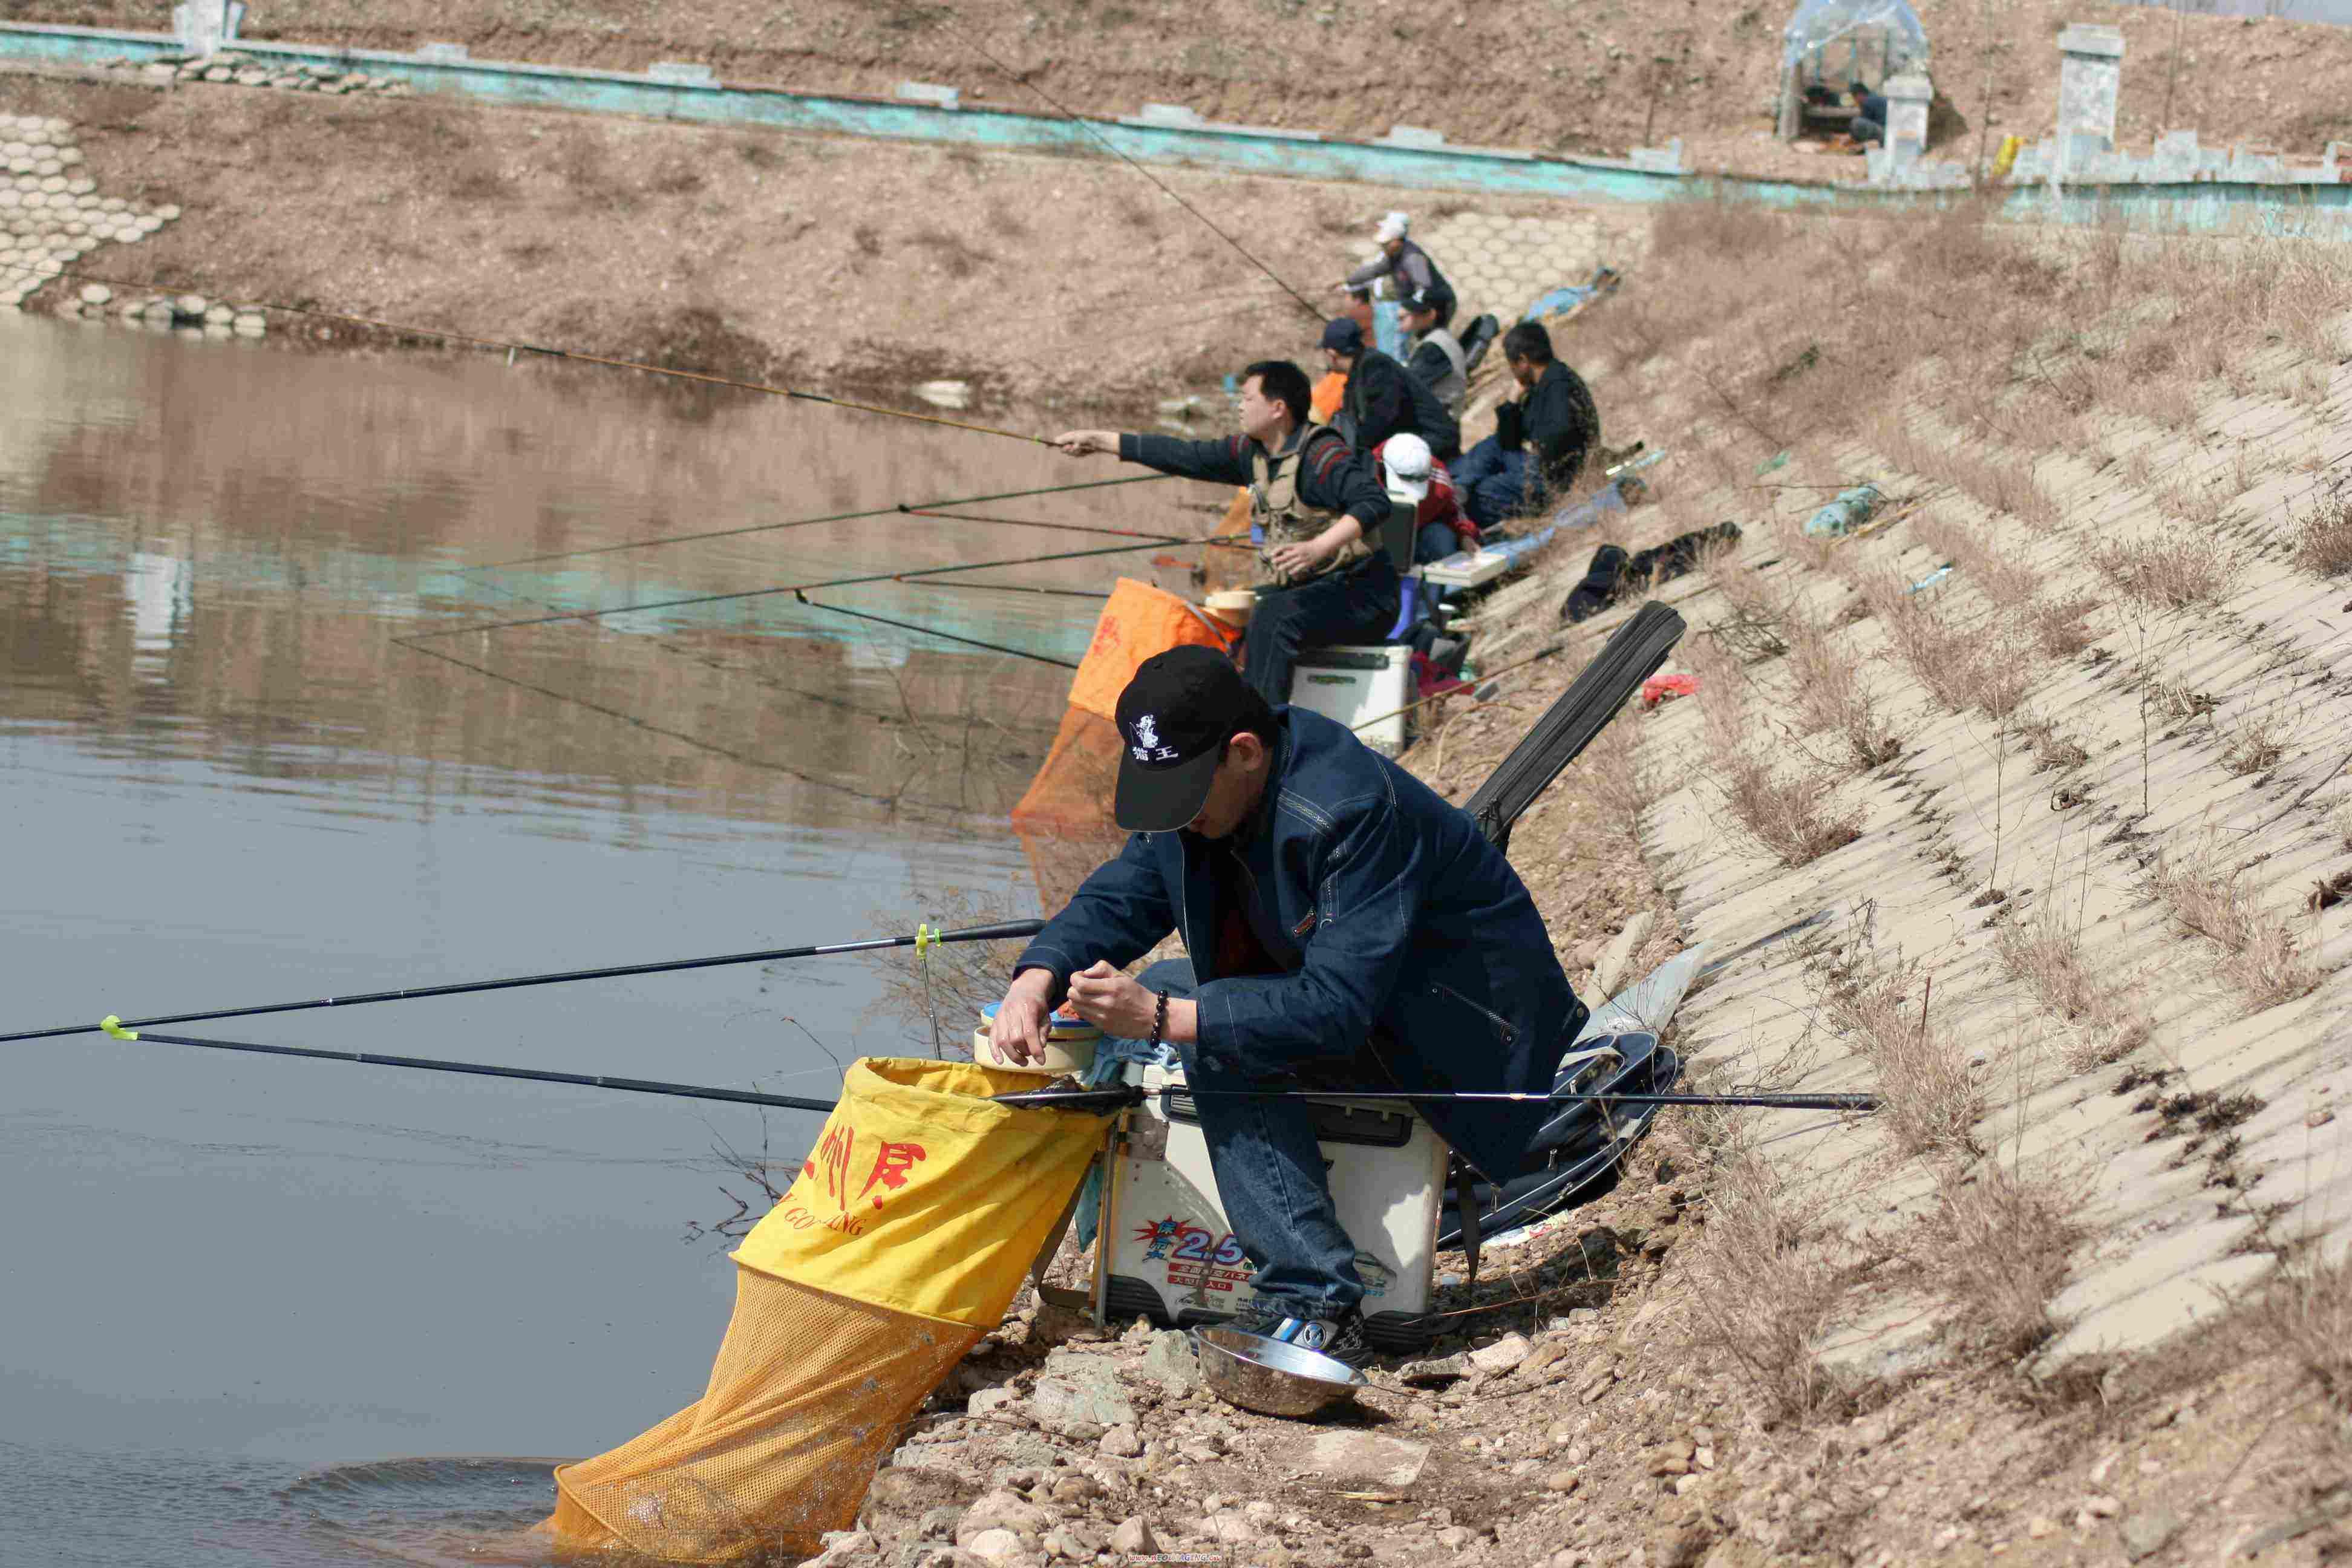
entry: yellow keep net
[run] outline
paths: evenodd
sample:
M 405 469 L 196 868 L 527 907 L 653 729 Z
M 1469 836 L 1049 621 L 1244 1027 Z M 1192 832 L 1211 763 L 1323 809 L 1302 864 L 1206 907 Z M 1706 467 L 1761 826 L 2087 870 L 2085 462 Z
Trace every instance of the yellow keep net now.
M 793 1184 L 732 1256 L 739 1266 L 737 1305 L 702 1399 L 618 1448 L 557 1470 L 558 1508 L 539 1529 L 574 1547 L 618 1547 L 669 1561 L 721 1563 L 759 1552 L 814 1554 L 822 1533 L 852 1526 L 877 1462 L 900 1437 L 904 1421 L 980 1337 L 997 1325 L 1102 1141 L 1106 1123 L 1091 1115 L 1001 1107 L 986 1097 L 1039 1086 L 1037 1078 L 963 1064 L 867 1058 L 850 1067 L 843 1095 Z

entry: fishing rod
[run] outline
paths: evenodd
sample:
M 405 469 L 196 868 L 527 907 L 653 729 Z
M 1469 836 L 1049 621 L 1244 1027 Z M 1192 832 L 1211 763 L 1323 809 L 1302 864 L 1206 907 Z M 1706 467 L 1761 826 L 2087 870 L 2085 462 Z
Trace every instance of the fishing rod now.
M 76 1032 L 102 1032 L 118 1040 L 551 1083 L 827 1113 L 837 1101 L 690 1084 L 366 1052 L 348 1051 L 155 1033 L 127 1025 L 111 1016 Z M 1453 1092 L 1431 1094 L 1380 1091 L 1234 1090 L 1189 1089 L 1195 1096 L 1339 1099 L 1370 1100 L 1417 1100 L 1641 1104 L 1735 1105 L 1866 1111 L 1877 1109 L 1876 1097 L 1868 1095 L 1679 1095 Z M 991 1102 L 1014 1109 L 1060 1110 L 1108 1116 L 1144 1103 L 1150 1096 L 1138 1085 L 1103 1089 L 1016 1091 L 990 1097 Z M 982 931 L 931 935 L 931 942 L 986 933 Z
M 571 622 L 591 622 L 629 614 L 735 602 L 785 594 L 885 582 L 896 582 L 995 568 L 1125 553 L 1201 542 L 1178 536 L 1165 536 L 1155 541 L 913 570 L 879 572 L 814 582 L 669 598 L 599 609 L 553 612 L 550 614 L 419 631 L 400 640 L 404 646 L 469 633 L 487 633 Z
M 100 1023 L 54 1026 L 0 1035 L 0 1044 L 104 1032 L 120 1036 L 121 1030 L 396 1001 L 455 995 L 579 981 L 610 979 L 730 965 L 877 951 L 911 946 L 922 951 L 935 944 L 1025 938 L 1043 931 L 1044 921 L 1024 920 L 945 932 L 921 924 L 914 934 L 801 947 L 564 972 L 153 1016 L 129 1022 L 111 1016 Z M 289 1053 L 292 1047 L 253 1047 L 257 1050 Z M 309 1053 L 341 1058 L 349 1053 Z
M 929 503 L 900 503 L 856 510 L 747 525 L 524 556 L 460 568 L 465 572 L 485 572 L 677 544 L 739 537 L 753 533 L 919 512 L 927 508 L 967 505 L 1160 481 L 1176 476 L 1152 473 L 1144 475 L 1066 483 L 1014 491 L 947 499 Z
M 1868 1094 L 1802 1094 L 1740 1093 L 1714 1094 L 1467 1091 L 1432 1092 L 1338 1089 L 1210 1089 L 1187 1087 L 1182 1091 L 1195 1098 L 1306 1099 L 1381 1101 L 1450 1101 L 1706 1106 L 1870 1112 L 1879 1109 L 1878 1096 Z M 1107 1112 L 1140 1105 L 1151 1097 L 1149 1091 L 1132 1085 L 1093 1089 L 1045 1089 L 993 1096 L 997 1103 L 1033 1109 L 1057 1109 Z
M 939 13 L 950 18 L 948 28 L 968 47 L 1013 82 L 1035 95 L 1068 122 L 1078 127 L 1184 209 L 1286 293 L 1302 309 L 1319 322 L 1328 313 L 1307 299 L 1232 236 L 1114 142 L 1086 118 L 1076 113 L 974 39 L 954 18 L 954 13 L 942 5 Z
M 510 363 L 520 353 L 614 368 L 814 403 L 1046 446 L 1053 445 L 1048 438 L 959 420 L 860 402 L 815 392 L 696 371 L 673 368 L 581 351 L 480 336 L 452 330 L 434 329 L 310 307 L 259 300 L 253 309 L 352 324 L 404 336 L 506 353 Z M 190 290 L 168 285 L 104 277 L 61 267 L 56 276 L 110 287 L 152 293 L 184 293 Z

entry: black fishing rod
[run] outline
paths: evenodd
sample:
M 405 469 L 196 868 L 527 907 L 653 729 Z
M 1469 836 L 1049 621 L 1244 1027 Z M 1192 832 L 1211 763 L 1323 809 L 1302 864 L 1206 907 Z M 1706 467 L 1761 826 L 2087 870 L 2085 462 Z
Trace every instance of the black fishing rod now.
M 364 1052 L 344 1051 L 146 1032 L 110 1016 L 88 1028 L 121 1040 L 551 1083 L 826 1113 L 835 1108 L 834 1100 L 672 1082 Z M 1722 1095 L 1461 1092 L 1414 1094 L 1400 1091 L 1187 1089 L 1193 1096 L 1342 1099 L 1362 1100 L 1409 1100 L 1738 1106 L 1866 1111 L 1877 1109 L 1877 1097 L 1867 1095 Z M 992 1102 L 1012 1108 L 1058 1110 L 1108 1116 L 1142 1104 L 1151 1096 L 1140 1087 L 1129 1085 L 1097 1089 L 1048 1089 L 991 1096 Z
M 1044 929 L 1044 921 L 1027 919 L 945 932 L 922 924 L 910 935 L 471 982 L 155 1016 L 124 1022 L 113 1016 L 101 1023 L 54 1026 L 0 1035 L 0 1044 L 104 1032 L 120 1036 L 126 1029 L 529 987 L 560 983 L 628 977 L 720 966 L 868 952 L 911 946 L 920 952 L 937 944 L 1032 937 Z M 347 1053 L 299 1051 L 289 1047 L 239 1046 L 225 1042 L 174 1039 L 168 1042 L 282 1054 L 310 1055 L 362 1059 Z M 451 1069 L 501 1074 L 507 1069 L 457 1066 Z M 383 1058 L 396 1065 L 450 1066 L 393 1058 Z M 546 1078 L 550 1075 L 518 1070 L 506 1076 Z M 744 1098 L 730 1091 L 713 1091 L 709 1098 Z M 591 1081 L 558 1074 L 551 1081 Z M 688 1092 L 676 1085 L 653 1092 Z M 609 1080 L 613 1086 L 634 1080 Z
M 152 1033 L 124 1026 L 119 1019 L 111 1016 L 90 1027 L 121 1040 L 427 1070 L 725 1101 L 823 1113 L 832 1111 L 836 1101 L 677 1083 L 372 1053 L 342 1051 Z
M 1878 1096 L 1867 1094 L 1809 1094 L 1740 1093 L 1715 1094 L 1477 1091 L 1362 1091 L 1341 1089 L 1208 1089 L 1187 1087 L 1181 1091 L 1194 1098 L 1311 1099 L 1380 1101 L 1452 1101 L 1706 1106 L 1870 1112 L 1879 1109 Z M 997 1103 L 1033 1109 L 1059 1109 L 1106 1113 L 1143 1104 L 1150 1092 L 1132 1085 L 1093 1089 L 1045 1089 L 993 1096 Z

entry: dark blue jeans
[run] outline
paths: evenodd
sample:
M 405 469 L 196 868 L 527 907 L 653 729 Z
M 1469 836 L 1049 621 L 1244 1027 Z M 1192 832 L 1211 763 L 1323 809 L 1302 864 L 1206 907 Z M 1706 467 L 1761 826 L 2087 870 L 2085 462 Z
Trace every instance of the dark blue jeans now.
M 1303 1101 L 1203 1095 L 1195 1100 L 1221 1201 L 1233 1232 L 1256 1270 L 1252 1283 L 1259 1300 L 1297 1318 L 1332 1318 L 1360 1303 L 1364 1289 L 1354 1266 L 1356 1246 L 1338 1220 L 1311 1112 Z M 1201 1058 L 1195 1045 L 1180 1046 L 1188 1085 L 1198 1089 L 1263 1088 L 1270 1076 L 1290 1065 Z M 1190 960 L 1168 960 L 1150 965 L 1139 976 L 1142 985 L 1188 998 L 1195 987 Z
M 1433 522 L 1421 526 L 1417 531 L 1414 556 L 1416 564 L 1423 564 L 1444 559 L 1462 549 L 1459 533 L 1449 523 Z
M 1461 508 L 1482 531 L 1494 529 L 1503 521 L 1540 500 L 1540 482 L 1529 494 L 1529 472 L 1525 451 L 1504 451 L 1490 435 L 1449 466 Z
M 1300 649 L 1335 645 L 1380 643 L 1386 638 L 1399 614 L 1399 582 L 1385 554 L 1377 552 L 1370 560 L 1349 571 L 1331 573 L 1292 587 L 1260 589 L 1245 635 L 1246 680 L 1272 706 L 1290 702 L 1289 685 Z

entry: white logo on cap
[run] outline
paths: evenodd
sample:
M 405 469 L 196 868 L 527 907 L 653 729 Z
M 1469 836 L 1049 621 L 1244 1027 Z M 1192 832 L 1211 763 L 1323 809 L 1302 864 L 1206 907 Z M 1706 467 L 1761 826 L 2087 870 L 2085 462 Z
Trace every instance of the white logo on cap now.
M 1170 761 L 1177 758 L 1175 749 L 1161 744 L 1156 731 L 1156 718 L 1148 713 L 1139 717 L 1134 725 L 1134 744 L 1130 749 L 1137 762 Z

